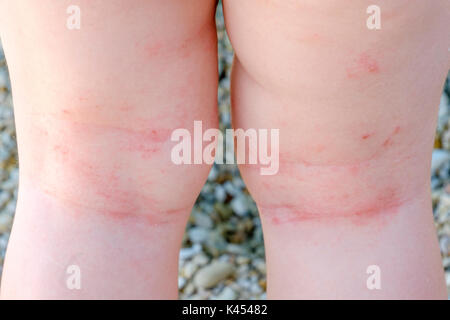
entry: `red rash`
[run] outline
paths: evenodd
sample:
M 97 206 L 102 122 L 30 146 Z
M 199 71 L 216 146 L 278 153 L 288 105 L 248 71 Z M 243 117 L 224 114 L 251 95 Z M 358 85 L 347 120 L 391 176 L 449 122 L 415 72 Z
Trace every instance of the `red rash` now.
M 362 53 L 352 64 L 351 66 L 347 68 L 347 78 L 352 79 L 358 78 L 366 74 L 375 74 L 379 73 L 380 69 L 377 61 L 367 53 Z
M 57 190 L 48 186 L 44 186 L 45 193 L 61 201 L 65 204 L 77 208 L 77 212 L 88 212 L 92 211 L 111 218 L 121 220 L 140 220 L 149 224 L 163 224 L 169 222 L 174 213 L 188 211 L 181 210 L 160 211 L 161 204 L 146 191 L 148 183 L 143 185 L 142 181 L 133 181 L 132 177 L 128 178 L 122 174 L 123 170 L 120 165 L 105 167 L 98 164 L 83 160 L 79 151 L 72 149 L 71 144 L 65 145 L 57 142 L 51 147 L 57 159 L 70 169 L 67 178 L 72 180 L 73 185 L 80 186 L 81 194 L 86 194 L 87 198 L 81 201 L 79 200 L 78 190 L 63 189 Z M 140 152 L 144 158 L 162 149 L 162 144 L 170 138 L 170 130 L 164 129 L 133 130 L 105 124 L 101 125 L 71 121 L 71 128 L 61 134 L 71 136 L 73 131 L 77 134 L 79 132 L 86 136 L 115 135 L 118 150 L 123 150 Z M 135 193 L 136 186 L 141 186 L 144 191 Z M 65 141 L 72 141 L 68 137 Z
M 95 203 L 87 199 L 84 201 L 73 200 L 78 196 L 71 196 L 70 192 L 59 190 L 52 190 L 48 188 L 44 188 L 44 192 L 48 195 L 61 201 L 66 205 L 73 206 L 79 210 L 74 211 L 78 214 L 92 211 L 104 216 L 117 220 L 136 220 L 144 222 L 150 225 L 157 225 L 169 223 L 171 219 L 176 219 L 177 213 L 186 212 L 187 209 L 171 210 L 162 211 L 158 209 L 159 203 L 148 195 L 127 191 L 127 183 L 121 181 L 120 176 L 121 168 L 117 166 L 107 169 L 95 166 L 80 160 L 75 160 L 74 156 L 70 157 L 70 149 L 67 147 L 56 145 L 54 151 L 63 155 L 65 162 L 70 165 L 75 175 L 72 179 L 76 180 L 77 185 L 84 186 L 87 193 L 94 196 Z
M 378 73 L 379 71 L 379 67 L 377 61 L 371 57 L 367 54 L 362 54 L 359 59 L 359 63 L 364 69 L 370 73 Z
M 85 123 L 71 120 L 70 122 L 73 129 L 85 134 L 91 134 L 96 136 L 110 134 L 117 135 L 117 141 L 123 150 L 133 152 L 137 152 L 141 153 L 142 157 L 146 158 L 150 157 L 155 153 L 161 150 L 162 145 L 166 142 L 170 140 L 171 130 L 163 128 L 135 129 L 131 129 L 108 124 Z M 157 122 L 155 119 L 152 123 Z
M 132 151 L 139 152 L 145 158 L 151 157 L 155 153 L 161 150 L 161 144 L 169 140 L 171 131 L 166 129 L 160 129 L 158 130 L 152 129 L 140 131 L 135 131 L 126 129 L 125 131 L 128 137 L 127 136 L 128 143 L 125 147 L 127 151 Z
M 386 148 L 392 145 L 393 144 L 393 140 L 395 136 L 399 134 L 400 130 L 400 128 L 401 127 L 397 126 L 392 134 L 384 141 L 383 146 L 383 147 L 387 147 Z
M 347 210 L 341 210 L 337 208 L 333 211 L 326 212 L 320 211 L 314 211 L 314 209 L 300 208 L 298 206 L 289 204 L 283 205 L 277 205 L 265 207 L 261 207 L 263 214 L 269 215 L 273 224 L 278 225 L 289 223 L 297 223 L 309 221 L 317 221 L 324 222 L 328 221 L 333 222 L 337 219 L 345 219 L 356 225 L 363 225 L 385 215 L 397 214 L 399 208 L 405 201 L 401 199 L 394 189 L 388 189 L 378 195 L 368 203 L 360 206 L 360 208 L 355 208 Z M 350 195 L 345 194 L 342 199 L 346 204 L 351 199 Z

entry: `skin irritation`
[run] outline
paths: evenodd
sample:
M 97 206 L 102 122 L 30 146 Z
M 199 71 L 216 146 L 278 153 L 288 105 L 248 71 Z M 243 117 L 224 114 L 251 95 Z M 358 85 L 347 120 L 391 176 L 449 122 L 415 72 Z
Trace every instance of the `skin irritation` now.
M 372 134 L 364 134 L 361 138 L 362 140 L 366 140 L 372 137 L 374 135 Z
M 402 127 L 398 126 L 394 129 L 394 132 L 383 142 L 383 146 L 384 148 L 388 148 L 392 146 L 394 144 L 394 140 L 395 136 L 397 136 L 400 132 L 401 128 Z
M 171 57 L 175 56 L 177 58 L 183 59 L 188 59 L 191 57 L 192 45 L 194 42 L 198 42 L 210 33 L 210 24 L 208 23 L 203 25 L 202 25 L 196 33 L 180 42 L 173 39 L 165 39 L 165 41 L 161 41 L 152 39 L 145 39 L 141 41 L 136 42 L 135 47 L 138 52 L 142 52 L 144 57 L 148 60 L 152 61 L 156 58 L 166 57 Z M 214 50 L 212 46 L 206 47 L 204 46 L 203 50 Z
M 372 143 L 372 140 L 378 138 L 379 142 L 374 141 L 372 154 L 365 159 L 353 162 L 349 161 L 349 162 L 338 161 L 334 162 L 330 161 L 320 164 L 318 164 L 313 161 L 301 158 L 299 159 L 296 155 L 291 152 L 280 152 L 280 158 L 281 162 L 290 163 L 288 164 L 295 163 L 303 165 L 305 167 L 328 167 L 332 166 L 341 167 L 348 167 L 375 160 L 382 155 L 389 149 L 395 145 L 396 140 L 402 129 L 401 125 L 396 125 L 388 135 L 384 135 L 385 139 L 382 134 L 376 132 L 372 132 L 356 135 L 353 143 L 359 143 L 362 147 L 367 143 Z M 318 143 L 310 146 L 306 149 L 311 154 L 319 155 L 327 152 L 331 148 L 327 148 L 323 143 Z M 302 150 L 306 150 L 304 146 Z
M 168 99 L 149 88 L 136 88 L 137 95 L 132 99 L 103 100 L 101 94 L 89 89 L 84 89 L 64 96 L 56 106 L 64 105 L 63 109 L 59 107 L 45 112 L 32 110 L 29 114 L 31 136 L 43 142 L 48 153 L 27 170 L 27 178 L 48 196 L 67 207 L 75 215 L 85 215 L 98 214 L 125 223 L 129 221 L 139 221 L 148 225 L 161 225 L 177 221 L 189 211 L 190 204 L 181 196 L 179 201 L 167 202 L 163 193 L 157 186 L 165 172 L 174 172 L 170 162 L 171 134 L 176 128 L 190 128 L 194 118 L 203 118 L 199 110 L 188 106 L 198 99 L 195 95 L 202 90 L 194 88 L 192 84 L 179 82 L 170 89 Z M 144 104 L 140 98 L 141 90 L 145 90 L 142 94 L 151 95 Z M 192 48 L 180 45 L 179 50 L 192 52 Z M 166 50 L 173 52 L 172 48 L 161 47 L 161 55 Z M 131 161 L 136 169 L 126 169 Z M 61 174 L 48 174 L 56 169 Z M 58 185 L 63 181 L 72 181 L 68 184 Z M 158 159 L 168 160 L 163 162 Z
M 71 208 L 70 212 L 77 217 L 93 213 L 124 223 L 131 221 L 142 223 L 152 226 L 158 226 L 172 223 L 177 221 L 181 215 L 185 214 L 190 209 L 186 208 L 168 210 L 164 210 L 156 208 L 157 202 L 149 197 L 139 196 L 135 193 L 125 192 L 121 189 L 114 186 L 103 189 L 100 185 L 94 194 L 98 199 L 98 203 L 94 204 L 89 204 L 76 199 L 68 194 L 61 193 L 44 187 L 43 192 L 48 196 L 61 202 L 67 207 Z M 110 180 L 111 184 L 115 183 Z
M 108 135 L 116 137 L 116 143 L 118 147 L 118 152 L 136 152 L 140 154 L 141 158 L 148 159 L 161 151 L 164 146 L 170 139 L 170 131 L 166 129 L 147 129 L 137 130 L 110 125 L 102 125 L 98 124 L 96 125 L 73 121 L 71 124 L 72 129 L 84 134 L 89 133 L 96 135 Z
M 84 103 L 83 109 L 90 111 L 83 111 L 78 108 L 62 109 L 61 114 L 54 114 L 53 117 L 68 123 L 72 130 L 79 133 L 89 133 L 96 136 L 103 135 L 110 135 L 117 136 L 116 142 L 120 147 L 122 152 L 138 152 L 144 160 L 152 157 L 157 153 L 170 141 L 170 137 L 173 130 L 179 127 L 183 127 L 186 120 L 186 110 L 182 106 L 178 106 L 174 109 L 181 111 L 168 114 L 164 112 L 146 117 L 132 114 L 134 107 L 128 104 L 121 105 L 113 108 L 123 114 L 118 121 L 114 111 L 112 116 L 107 117 L 109 108 L 105 106 L 95 105 L 91 107 Z M 189 94 L 185 88 L 181 88 L 177 94 L 185 97 Z M 170 118 L 170 129 L 165 124 Z M 130 127 L 129 123 L 133 123 L 133 127 Z
M 327 191 L 327 196 L 323 196 L 321 203 L 316 203 L 303 195 L 299 202 L 283 202 L 276 204 L 265 205 L 261 202 L 260 207 L 274 225 L 281 225 L 287 223 L 296 223 L 309 221 L 332 222 L 339 220 L 349 221 L 355 225 L 365 225 L 374 221 L 384 221 L 385 216 L 392 216 L 399 212 L 399 208 L 409 200 L 396 188 L 392 187 L 380 188 L 376 185 L 372 190 L 366 185 L 367 191 L 349 192 L 340 192 L 348 186 L 353 186 L 363 179 L 363 175 L 369 168 L 374 160 L 375 161 L 387 151 L 386 149 L 395 146 L 395 140 L 401 131 L 401 126 L 397 125 L 387 137 L 379 143 L 379 147 L 373 156 L 366 160 L 357 163 L 333 165 L 317 164 L 299 161 L 290 164 L 281 162 L 280 167 L 282 174 L 296 179 L 297 183 L 304 185 L 309 181 L 314 184 L 313 178 L 322 181 L 323 176 L 337 175 L 338 184 L 336 188 L 338 193 L 333 188 Z M 366 141 L 376 136 L 375 132 L 362 134 L 359 139 Z M 324 210 L 323 203 L 329 203 L 333 206 L 328 210 Z M 274 187 L 269 183 L 263 183 L 269 189 Z M 298 166 L 303 167 L 300 171 Z
M 54 151 L 60 154 L 62 161 L 73 170 L 76 174 L 73 181 L 78 181 L 78 186 L 88 185 L 90 193 L 97 200 L 94 202 L 75 196 L 69 190 L 55 190 L 50 186 L 43 185 L 43 190 L 45 194 L 59 200 L 66 205 L 76 209 L 71 211 L 76 215 L 92 212 L 117 220 L 124 222 L 133 220 L 142 222 L 151 225 L 163 225 L 176 220 L 178 215 L 186 212 L 188 208 L 172 209 L 162 209 L 164 206 L 150 195 L 128 190 L 127 185 L 132 186 L 136 183 L 129 177 L 125 179 L 121 176 L 122 168 L 117 165 L 110 169 L 105 169 L 81 160 L 77 159 L 78 155 L 73 153 L 68 146 L 54 145 Z
M 326 211 L 322 208 L 314 209 L 314 204 L 310 203 L 282 204 L 265 206 L 261 205 L 262 214 L 266 215 L 274 225 L 281 225 L 285 224 L 310 222 L 331 223 L 338 221 L 347 221 L 357 226 L 364 225 L 374 222 L 385 222 L 384 218 L 398 213 L 400 207 L 406 203 L 407 199 L 403 198 L 394 188 L 387 188 L 372 196 L 360 204 L 348 209 L 342 209 L 355 198 L 360 196 L 347 193 L 340 195 L 337 199 L 335 195 L 326 196 L 334 203 L 333 207 Z M 367 192 L 373 192 L 372 190 Z
M 56 161 L 66 168 L 71 168 L 66 172 L 73 185 L 84 186 L 85 192 L 88 192 L 89 199 L 83 199 L 83 191 L 60 188 L 55 188 L 44 179 L 36 176 L 34 180 L 41 185 L 41 189 L 49 196 L 73 208 L 72 213 L 77 214 L 92 212 L 123 222 L 130 221 L 139 221 L 153 226 L 166 224 L 177 220 L 179 215 L 187 212 L 189 208 L 171 208 L 157 200 L 149 191 L 151 186 L 145 187 L 145 181 L 135 174 L 129 175 L 123 175 L 124 169 L 122 163 L 107 167 L 100 166 L 96 161 L 85 160 L 80 148 L 73 147 L 80 141 L 112 141 L 105 145 L 99 144 L 96 148 L 100 156 L 105 151 L 110 153 L 112 148 L 117 150 L 117 154 L 127 154 L 126 158 L 134 158 L 133 153 L 138 154 L 141 161 L 147 161 L 155 157 L 160 157 L 170 142 L 171 130 L 164 127 L 162 119 L 171 117 L 173 115 L 159 115 L 153 119 L 138 117 L 130 122 L 135 124 L 135 129 L 128 126 L 122 125 L 116 121 L 110 121 L 102 115 L 104 108 L 97 106 L 82 120 L 84 113 L 73 109 L 62 109 L 59 114 L 47 115 L 44 126 L 49 126 L 49 121 L 56 121 L 62 129 L 56 137 L 54 133 L 48 133 L 41 124 L 35 123 L 36 130 L 40 135 L 44 134 L 51 137 L 47 141 Z M 174 125 L 183 121 L 184 112 L 180 112 Z M 71 141 L 72 136 L 78 137 L 77 141 Z M 42 115 L 33 115 L 42 119 Z M 133 106 L 126 105 L 128 110 Z
M 348 79 L 357 79 L 365 75 L 374 75 L 380 73 L 380 68 L 377 60 L 373 57 L 367 53 L 361 53 L 352 63 L 346 70 Z

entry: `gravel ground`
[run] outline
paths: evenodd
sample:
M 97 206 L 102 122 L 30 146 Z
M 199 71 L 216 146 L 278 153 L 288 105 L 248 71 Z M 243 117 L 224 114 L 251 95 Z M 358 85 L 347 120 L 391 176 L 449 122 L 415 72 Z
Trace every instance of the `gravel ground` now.
M 261 226 L 256 207 L 249 194 L 235 166 L 219 166 L 215 164 L 192 212 L 183 241 L 183 248 L 180 253 L 179 280 L 180 298 L 185 299 L 264 299 L 266 284 L 264 250 Z M 2 48 L 0 43 L 0 275 L 2 270 L 3 260 L 15 209 L 18 183 L 17 152 L 10 85 Z M 434 215 L 446 276 L 447 285 L 450 293 L 450 98 L 450 85 L 442 96 L 431 175 Z M 222 15 L 220 8 L 217 17 L 219 45 L 219 60 L 220 82 L 218 97 L 221 123 L 221 130 L 230 127 L 229 78 L 233 52 L 224 28 Z

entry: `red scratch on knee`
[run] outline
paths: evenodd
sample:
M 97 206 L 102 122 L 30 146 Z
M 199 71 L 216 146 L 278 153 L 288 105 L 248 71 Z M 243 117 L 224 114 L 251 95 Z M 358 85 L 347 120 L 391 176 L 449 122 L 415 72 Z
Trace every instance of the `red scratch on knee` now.
M 385 147 L 386 148 L 391 146 L 392 144 L 393 146 L 394 141 L 393 141 L 395 136 L 398 135 L 401 129 L 400 126 L 397 126 L 393 132 L 383 143 L 383 147 Z

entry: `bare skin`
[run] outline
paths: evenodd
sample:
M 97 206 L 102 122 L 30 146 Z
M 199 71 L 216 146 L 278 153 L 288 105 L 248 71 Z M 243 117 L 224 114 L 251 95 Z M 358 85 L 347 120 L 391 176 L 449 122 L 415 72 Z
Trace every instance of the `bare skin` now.
M 235 128 L 280 128 L 280 172 L 274 176 L 261 176 L 258 166 L 241 166 L 242 174 L 259 207 L 263 220 L 268 267 L 268 297 L 277 299 L 318 298 L 446 298 L 446 293 L 431 212 L 429 177 L 431 151 L 440 92 L 450 63 L 449 51 L 450 11 L 446 0 L 379 0 L 383 15 L 383 28 L 372 32 L 365 27 L 369 1 L 353 1 L 345 8 L 339 0 L 225 0 L 227 26 L 236 54 L 233 76 L 233 119 Z M 69 0 L 12 1 L 0 0 L 0 28 L 12 79 L 20 159 L 20 187 L 16 217 L 6 259 L 1 292 L 1 298 L 147 298 L 172 299 L 177 297 L 177 256 L 187 216 L 209 170 L 209 166 L 174 166 L 170 160 L 170 132 L 179 127 L 191 129 L 195 120 L 202 120 L 204 128 L 216 127 L 217 56 L 214 23 L 214 0 L 79 0 L 83 15 L 81 31 L 70 31 L 65 28 Z M 69 290 L 66 285 L 67 267 L 77 265 L 82 271 L 82 290 Z M 382 290 L 366 289 L 367 269 L 371 264 L 381 267 Z
M 375 31 L 366 28 L 367 8 L 374 1 L 352 1 L 344 6 L 341 1 L 289 0 L 245 1 L 225 0 L 224 5 L 228 33 L 236 53 L 232 81 L 233 126 L 240 128 L 280 128 L 280 173 L 274 176 L 261 176 L 256 166 L 241 166 L 241 171 L 262 216 L 268 267 L 268 297 L 279 299 L 345 299 L 349 298 L 370 299 L 384 298 L 388 299 L 443 298 L 447 296 L 432 217 L 429 178 L 431 155 L 439 101 L 450 60 L 446 39 L 450 39 L 450 13 L 448 1 L 375 1 L 382 9 L 382 29 Z M 369 290 L 366 285 L 368 266 L 379 266 L 381 273 L 381 290 Z
M 87 0 L 77 1 L 82 13 L 81 30 L 69 31 L 66 27 L 67 9 L 74 1 L 0 1 L 2 39 L 11 73 L 20 157 L 20 183 L 17 211 L 6 260 L 1 291 L 2 298 L 118 298 L 177 299 L 178 254 L 185 225 L 192 206 L 211 169 L 207 165 L 175 166 L 171 161 L 171 132 L 177 128 L 193 129 L 194 120 L 202 120 L 204 127 L 217 127 L 217 50 L 214 18 L 215 2 L 207 0 L 184 1 L 180 0 Z M 69 290 L 66 285 L 67 268 L 72 265 L 79 266 L 82 276 L 82 290 Z

